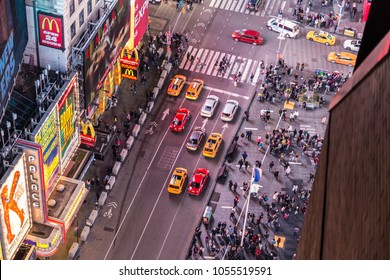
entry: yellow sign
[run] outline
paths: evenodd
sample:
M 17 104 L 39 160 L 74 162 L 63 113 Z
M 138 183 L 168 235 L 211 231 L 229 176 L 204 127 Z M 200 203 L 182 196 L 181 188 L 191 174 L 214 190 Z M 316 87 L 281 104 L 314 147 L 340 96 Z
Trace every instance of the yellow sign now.
M 93 126 L 91 122 L 89 121 L 88 120 L 85 124 L 83 121 L 80 121 L 81 129 L 82 134 L 87 135 L 89 135 L 93 138 L 95 137 L 95 131 Z M 89 130 L 89 134 L 88 134 L 88 130 Z
M 122 77 L 125 78 L 133 80 L 137 80 L 137 70 L 135 70 L 127 68 L 122 68 Z
M 275 235 L 274 239 L 276 242 L 275 246 L 281 248 L 285 247 L 284 246 L 285 241 L 285 237 L 281 236 Z
M 295 102 L 289 101 L 285 101 L 284 105 L 284 109 L 286 109 L 293 110 L 295 106 Z
M 56 32 L 59 33 L 60 31 L 59 26 L 56 20 L 54 19 L 50 19 L 47 17 L 45 17 L 42 22 L 42 27 L 40 28 L 45 29 L 45 24 L 47 21 L 48 25 L 49 28 L 47 29 L 51 31 L 53 30 L 53 23 L 55 24 L 56 28 Z

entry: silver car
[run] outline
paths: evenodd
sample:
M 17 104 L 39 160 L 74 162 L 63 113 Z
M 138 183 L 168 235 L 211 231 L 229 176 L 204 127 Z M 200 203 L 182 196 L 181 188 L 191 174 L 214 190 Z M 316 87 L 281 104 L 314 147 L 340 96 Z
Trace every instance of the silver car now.
M 219 101 L 219 99 L 217 96 L 213 95 L 209 95 L 206 100 L 203 106 L 202 105 L 201 116 L 208 117 L 212 117 L 214 113 L 216 107 Z
M 196 151 L 199 147 L 205 135 L 205 129 L 201 127 L 195 127 L 192 131 L 190 136 L 186 144 L 187 149 L 189 150 Z
M 345 49 L 357 52 L 359 51 L 361 43 L 361 40 L 346 40 L 343 45 L 343 46 Z
M 239 105 L 238 101 L 228 99 L 230 100 L 227 100 L 224 108 L 220 116 L 223 121 L 232 121 L 237 110 L 239 106 Z

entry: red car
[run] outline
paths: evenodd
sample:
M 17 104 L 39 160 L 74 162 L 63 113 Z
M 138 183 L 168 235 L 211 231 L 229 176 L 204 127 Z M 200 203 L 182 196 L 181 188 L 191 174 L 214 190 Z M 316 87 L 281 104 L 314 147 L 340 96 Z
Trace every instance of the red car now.
M 263 37 L 262 37 L 260 32 L 253 30 L 241 29 L 243 30 L 237 30 L 232 33 L 232 38 L 236 41 L 240 41 L 253 44 L 254 45 L 258 45 L 262 44 L 263 40 Z
M 206 183 L 209 176 L 209 170 L 208 170 L 204 168 L 197 168 L 194 172 L 188 186 L 188 193 L 192 195 L 200 195 Z
M 184 108 L 179 108 L 176 113 L 174 118 L 171 124 L 170 123 L 170 128 L 171 130 L 176 132 L 180 132 L 184 130 L 186 124 L 190 118 L 190 112 L 188 109 Z

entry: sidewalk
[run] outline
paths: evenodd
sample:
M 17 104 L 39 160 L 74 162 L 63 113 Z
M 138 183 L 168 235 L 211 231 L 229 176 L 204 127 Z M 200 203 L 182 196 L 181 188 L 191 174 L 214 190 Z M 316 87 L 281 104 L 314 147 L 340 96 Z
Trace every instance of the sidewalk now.
M 281 103 L 272 105 L 267 102 L 262 103 L 254 99 L 249 108 L 250 114 L 249 121 L 243 121 L 238 131 L 237 135 L 252 129 L 252 139 L 238 140 L 238 148 L 231 163 L 227 162 L 229 174 L 224 182 L 217 183 L 213 194 L 208 205 L 213 208 L 213 217 L 207 228 L 201 223 L 202 236 L 195 244 L 205 248 L 204 253 L 205 259 L 226 259 L 230 258 L 255 259 L 255 247 L 252 243 L 252 249 L 236 247 L 237 251 L 241 250 L 236 257 L 225 255 L 225 249 L 230 237 L 225 240 L 220 233 L 216 234 L 215 247 L 206 245 L 206 238 L 207 232 L 211 236 L 214 229 L 221 223 L 225 222 L 228 228 L 237 224 L 237 235 L 240 235 L 244 222 L 246 194 L 244 194 L 243 185 L 245 181 L 250 182 L 252 174 L 252 169 L 255 165 L 257 160 L 261 162 L 267 149 L 268 145 L 264 145 L 264 149 L 259 151 L 257 144 L 257 137 L 261 136 L 264 143 L 266 133 L 274 130 L 279 120 L 278 110 L 284 107 Z M 260 184 L 263 187 L 259 190 L 256 198 L 252 197 L 250 200 L 248 213 L 254 213 L 254 219 L 249 218 L 247 225 L 253 229 L 254 235 L 260 234 L 259 239 L 263 242 L 261 259 L 292 259 L 295 253 L 298 241 L 297 236 L 294 235 L 294 227 L 302 228 L 304 215 L 300 211 L 296 215 L 293 210 L 286 221 L 280 214 L 283 198 L 279 202 L 272 199 L 274 192 L 282 192 L 295 200 L 295 205 L 304 206 L 306 199 L 302 199 L 292 191 L 292 185 L 298 185 L 302 193 L 308 193 L 313 183 L 308 183 L 310 172 L 315 172 L 313 164 L 309 157 L 301 153 L 302 149 L 297 146 L 295 140 L 291 146 L 291 150 L 298 152 L 299 156 L 298 162 L 288 160 L 288 153 L 285 158 L 290 162 L 291 172 L 289 177 L 285 176 L 284 168 L 276 156 L 268 152 L 262 166 L 263 173 Z M 280 121 L 279 128 L 287 129 L 291 125 L 293 129 L 305 129 L 312 135 L 316 133 L 323 137 L 326 127 L 321 123 L 321 119 L 328 114 L 326 107 L 311 111 L 307 111 L 296 104 L 295 108 L 299 113 L 298 121 L 290 123 L 288 115 L 285 121 Z M 266 208 L 271 206 L 272 202 L 275 202 L 272 212 L 277 215 L 281 227 L 277 230 L 271 224 L 267 225 L 267 213 Z M 248 155 L 249 167 L 240 171 L 238 163 L 244 150 Z M 266 123 L 260 119 L 260 112 L 263 108 L 273 111 L 270 122 Z M 233 199 L 237 195 L 239 200 L 234 219 L 229 219 L 233 205 Z M 268 171 L 271 160 L 275 163 L 273 170 L 279 170 L 279 180 L 274 179 L 274 174 Z M 228 190 L 229 179 L 237 183 L 238 187 L 236 192 Z M 259 197 L 266 193 L 269 199 L 267 204 L 261 204 Z M 260 227 L 256 227 L 256 221 L 262 212 L 264 216 Z M 280 238 L 280 246 L 272 245 L 272 240 Z M 314 73 L 308 71 L 303 72 L 306 79 Z M 326 103 L 330 101 L 331 96 L 324 95 Z M 190 252 L 188 258 L 193 259 Z
M 110 128 L 114 123 L 114 116 L 117 116 L 118 120 L 117 124 L 118 128 L 116 132 L 110 132 L 110 140 L 104 150 L 104 160 L 97 160 L 92 163 L 81 180 L 96 179 L 101 181 L 91 186 L 91 190 L 88 195 L 82 207 L 79 211 L 66 235 L 66 243 L 61 244 L 56 254 L 49 259 L 54 260 L 65 260 L 69 259 L 68 252 L 74 242 L 79 242 L 81 247 L 83 244 L 79 239 L 80 235 L 91 212 L 96 207 L 95 203 L 97 202 L 100 195 L 104 189 L 102 182 L 108 170 L 112 168 L 116 160 L 112 148 L 117 135 L 120 140 L 120 145 L 119 152 L 126 144 L 127 134 L 131 132 L 138 119 L 132 118 L 129 126 L 126 128 L 122 125 L 126 120 L 126 115 L 131 112 L 138 112 L 138 108 L 145 109 L 148 101 L 148 94 L 153 90 L 159 79 L 160 73 L 156 66 L 151 65 L 148 71 L 139 71 L 139 78 L 136 84 L 136 93 L 132 93 L 131 86 L 133 82 L 127 79 L 123 79 L 117 91 L 117 96 L 118 102 L 116 107 L 106 110 L 102 116 L 103 121 L 100 128 L 95 128 L 97 133 L 104 130 L 104 121 Z M 147 79 L 146 85 L 143 86 L 140 81 L 142 75 L 145 75 Z M 148 43 L 149 37 L 145 35 L 143 40 L 145 44 L 143 48 L 145 50 Z M 156 65 L 159 65 L 164 56 L 163 54 Z M 152 35 L 157 32 L 151 31 Z M 80 148 L 79 151 L 86 151 Z M 76 255 L 76 260 L 80 257 Z M 84 256 L 84 260 L 89 258 Z M 92 226 L 91 231 L 95 230 Z M 73 176 L 77 176 L 76 172 Z

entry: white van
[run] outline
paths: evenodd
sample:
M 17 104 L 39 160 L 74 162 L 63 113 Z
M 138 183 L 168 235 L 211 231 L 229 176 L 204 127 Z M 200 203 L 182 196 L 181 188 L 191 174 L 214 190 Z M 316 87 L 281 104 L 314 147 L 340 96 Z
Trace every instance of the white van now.
M 299 32 L 299 26 L 295 23 L 286 19 L 280 18 L 272 18 L 267 22 L 267 26 L 269 30 L 278 32 L 284 34 L 286 37 L 291 38 L 295 38 L 298 36 Z

